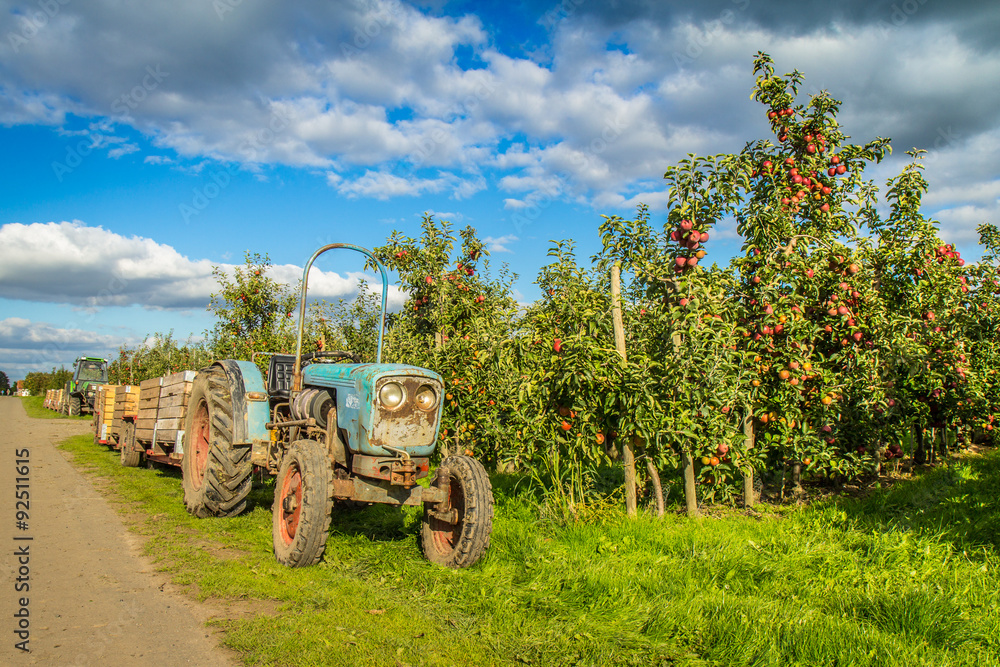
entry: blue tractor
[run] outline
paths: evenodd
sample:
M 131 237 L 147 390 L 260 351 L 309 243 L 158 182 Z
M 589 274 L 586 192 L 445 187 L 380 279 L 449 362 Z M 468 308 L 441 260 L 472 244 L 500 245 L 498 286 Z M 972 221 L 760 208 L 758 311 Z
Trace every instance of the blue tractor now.
M 316 251 L 305 266 L 301 288 L 296 355 L 271 355 L 266 382 L 255 363 L 223 359 L 199 371 L 192 385 L 184 426 L 183 479 L 185 507 L 195 516 L 235 516 L 246 508 L 254 467 L 276 475 L 272 528 L 275 557 L 290 567 L 310 566 L 322 559 L 333 511 L 339 506 L 375 503 L 424 506 L 419 541 L 428 560 L 452 568 L 468 567 L 478 561 L 488 549 L 492 529 L 493 497 L 489 479 L 481 463 L 469 456 L 449 456 L 442 461 L 426 486 L 418 481 L 430 475 L 430 460 L 436 449 L 444 391 L 443 379 L 434 371 L 410 365 L 381 363 L 388 285 L 386 270 L 369 250 L 350 244 L 329 244 Z M 320 254 L 339 247 L 364 253 L 382 274 L 382 298 L 376 363 L 364 363 L 351 351 L 324 351 L 302 354 L 309 270 Z

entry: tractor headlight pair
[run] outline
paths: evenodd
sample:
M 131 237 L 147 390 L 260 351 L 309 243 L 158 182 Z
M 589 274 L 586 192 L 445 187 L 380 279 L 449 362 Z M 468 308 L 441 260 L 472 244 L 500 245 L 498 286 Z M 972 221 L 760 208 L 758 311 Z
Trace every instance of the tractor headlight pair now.
M 402 405 L 406 397 L 406 393 L 402 385 L 396 382 L 388 382 L 380 388 L 378 395 L 380 406 L 392 411 Z M 437 394 L 430 385 L 423 385 L 416 391 L 414 399 L 417 407 L 427 412 L 437 406 Z

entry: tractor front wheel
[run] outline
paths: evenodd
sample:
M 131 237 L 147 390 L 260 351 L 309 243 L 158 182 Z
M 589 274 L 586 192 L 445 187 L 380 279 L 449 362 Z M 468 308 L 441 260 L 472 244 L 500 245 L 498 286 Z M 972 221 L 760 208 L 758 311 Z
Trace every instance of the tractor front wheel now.
M 81 415 L 82 409 L 81 397 L 75 395 L 70 397 L 69 401 L 68 414 L 71 416 L 77 416 Z
M 493 496 L 490 482 L 484 467 L 476 460 L 467 456 L 451 456 L 443 460 L 437 471 L 433 484 L 446 490 L 447 500 L 441 503 L 425 505 L 421 533 L 421 543 L 425 555 L 431 562 L 451 568 L 463 568 L 471 566 L 483 556 L 488 548 L 492 530 L 493 508 Z
M 138 467 L 141 461 L 142 455 L 135 447 L 135 425 L 133 421 L 124 421 L 120 437 L 120 449 L 121 465 L 127 467 Z
M 276 480 L 273 508 L 272 532 L 275 557 L 281 563 L 290 567 L 302 567 L 316 564 L 323 555 L 328 537 L 331 518 L 333 487 L 332 469 L 327 448 L 319 442 L 308 440 L 301 440 L 292 444 L 283 457 Z
M 182 462 L 184 501 L 189 512 L 200 518 L 211 516 L 236 516 L 246 509 L 248 495 L 252 486 L 251 450 L 249 446 L 234 446 L 232 442 L 233 424 L 233 412 L 230 386 L 226 372 L 217 366 L 200 371 L 194 381 L 185 422 L 184 452 Z

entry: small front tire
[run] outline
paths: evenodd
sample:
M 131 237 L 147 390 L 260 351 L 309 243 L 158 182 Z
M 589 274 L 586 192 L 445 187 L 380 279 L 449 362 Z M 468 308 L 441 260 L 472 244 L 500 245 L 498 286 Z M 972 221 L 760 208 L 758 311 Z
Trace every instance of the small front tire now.
M 292 444 L 282 459 L 276 480 L 272 524 L 272 534 L 275 557 L 281 563 L 290 567 L 305 567 L 319 562 L 325 550 L 331 518 L 333 487 L 332 467 L 327 449 L 321 443 L 310 440 L 301 440 Z
M 425 555 L 431 562 L 451 568 L 466 568 L 477 562 L 488 549 L 492 530 L 493 508 L 493 496 L 490 481 L 482 464 L 469 456 L 452 456 L 443 460 L 432 483 L 447 490 L 448 498 L 445 502 L 434 505 L 425 505 L 421 533 L 421 544 Z M 457 522 L 451 523 L 434 514 L 454 510 Z
M 69 400 L 68 413 L 69 416 L 80 416 L 82 412 L 82 403 L 80 397 L 76 396 L 71 396 Z

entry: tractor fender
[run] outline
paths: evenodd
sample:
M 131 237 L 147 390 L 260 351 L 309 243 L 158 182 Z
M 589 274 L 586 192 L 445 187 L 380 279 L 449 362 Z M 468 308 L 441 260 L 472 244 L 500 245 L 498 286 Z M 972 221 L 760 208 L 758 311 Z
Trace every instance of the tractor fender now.
M 264 425 L 270 420 L 270 411 L 267 391 L 260 370 L 253 362 L 233 360 L 219 360 L 212 365 L 223 369 L 229 381 L 233 414 L 233 445 L 251 445 L 255 441 L 269 441 L 269 433 Z

